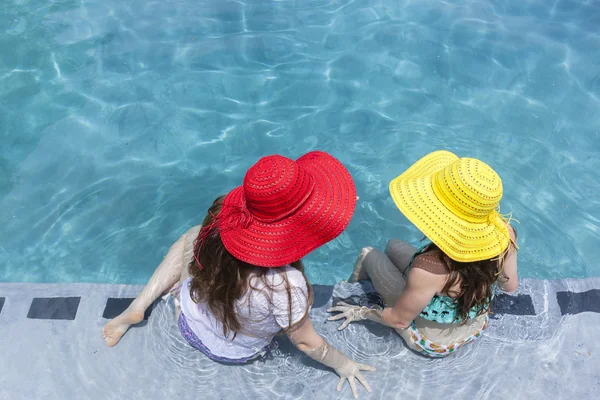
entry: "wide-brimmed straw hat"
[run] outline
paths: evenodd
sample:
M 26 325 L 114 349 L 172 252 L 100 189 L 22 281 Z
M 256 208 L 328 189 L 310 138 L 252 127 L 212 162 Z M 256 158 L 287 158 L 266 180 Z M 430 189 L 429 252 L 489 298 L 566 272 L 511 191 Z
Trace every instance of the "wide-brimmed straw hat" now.
M 235 258 L 250 264 L 263 267 L 280 267 L 299 260 L 315 249 L 339 236 L 349 224 L 356 207 L 356 190 L 352 177 L 339 160 L 324 152 L 314 150 L 295 161 L 279 155 L 263 157 L 247 171 L 242 186 L 235 188 L 224 198 L 222 208 L 217 218 L 217 224 L 223 245 Z
M 459 158 L 449 151 L 436 151 L 423 157 L 402 174 L 390 182 L 389 189 L 395 203 L 402 213 L 451 259 L 461 262 L 470 262 L 490 259 L 500 255 L 507 249 L 510 239 L 507 223 L 505 218 L 499 214 L 499 203 L 503 194 L 502 181 L 496 172 L 489 166 L 480 160 L 471 158 Z

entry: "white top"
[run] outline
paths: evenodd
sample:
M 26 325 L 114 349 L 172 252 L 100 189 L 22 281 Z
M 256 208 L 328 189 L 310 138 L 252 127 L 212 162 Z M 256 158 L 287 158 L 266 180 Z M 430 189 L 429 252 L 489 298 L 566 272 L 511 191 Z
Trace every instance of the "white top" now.
M 301 272 L 290 266 L 281 268 L 270 269 L 265 276 L 274 289 L 270 291 L 254 273 L 249 278 L 249 283 L 257 289 L 249 289 L 237 302 L 236 306 L 239 320 L 242 326 L 242 331 L 237 334 L 234 340 L 232 331 L 227 337 L 223 335 L 222 324 L 216 320 L 204 303 L 195 303 L 191 297 L 189 287 L 191 277 L 184 281 L 180 292 L 181 310 L 185 316 L 190 328 L 202 342 L 214 355 L 234 359 L 238 359 L 252 356 L 258 353 L 271 341 L 272 337 L 282 329 L 287 328 L 289 323 L 287 292 L 280 271 L 286 274 L 291 290 L 292 308 L 292 325 L 300 321 L 305 315 L 308 304 L 308 293 L 305 279 Z

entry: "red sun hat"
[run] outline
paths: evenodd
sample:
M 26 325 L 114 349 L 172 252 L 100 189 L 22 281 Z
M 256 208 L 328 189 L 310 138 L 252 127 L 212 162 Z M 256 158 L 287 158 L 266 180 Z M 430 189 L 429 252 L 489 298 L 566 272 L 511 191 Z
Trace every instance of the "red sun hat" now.
M 356 189 L 351 175 L 341 162 L 325 152 L 314 151 L 304 155 L 295 161 L 279 155 L 264 156 L 246 172 L 243 185 L 232 190 L 224 199 L 217 223 L 222 241 L 226 249 L 237 259 L 256 266 L 265 267 L 280 267 L 299 260 L 312 251 L 340 235 L 348 225 L 353 215 L 356 205 Z

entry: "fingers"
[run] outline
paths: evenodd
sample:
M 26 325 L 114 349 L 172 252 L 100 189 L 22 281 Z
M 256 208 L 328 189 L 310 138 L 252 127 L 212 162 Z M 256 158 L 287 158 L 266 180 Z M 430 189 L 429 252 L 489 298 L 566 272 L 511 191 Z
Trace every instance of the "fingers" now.
M 348 377 L 348 379 L 354 398 L 356 399 L 358 398 L 358 394 L 354 377 L 350 376 L 352 377 Z
M 345 380 L 345 378 L 341 377 L 338 383 L 337 388 L 336 388 L 338 392 L 341 391 L 342 388 Z
M 359 364 L 359 370 L 364 371 L 368 371 L 375 372 L 376 370 L 376 368 L 372 366 L 364 364 Z
M 328 317 L 327 320 L 332 321 L 338 320 L 344 318 L 348 317 L 347 316 L 345 313 L 341 313 L 336 315 Z
M 347 302 L 339 301 L 341 302 L 337 302 L 333 308 L 335 308 L 342 307 L 340 308 L 354 307 L 353 305 L 349 304 L 345 303 Z
M 350 306 L 350 308 L 355 306 L 347 304 L 343 302 L 340 302 L 334 306 L 327 309 L 327 312 L 341 312 L 346 311 Z
M 346 328 L 352 320 L 349 318 L 347 318 L 342 324 L 339 328 L 338 326 L 338 330 L 340 330 L 340 331 Z
M 358 373 L 356 376 L 356 377 L 358 380 L 365 388 L 368 392 L 371 392 L 371 390 L 370 386 L 366 380 L 362 375 L 363 374 Z

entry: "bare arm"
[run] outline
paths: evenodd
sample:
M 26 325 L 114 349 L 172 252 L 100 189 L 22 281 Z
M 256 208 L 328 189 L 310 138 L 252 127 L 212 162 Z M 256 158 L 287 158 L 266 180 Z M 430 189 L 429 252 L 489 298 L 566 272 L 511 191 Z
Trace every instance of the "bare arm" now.
M 403 329 L 408 328 L 413 321 L 429 303 L 443 284 L 443 277 L 437 276 L 419 268 L 413 268 L 410 272 L 405 289 L 393 307 L 384 309 L 383 317 L 389 326 L 399 329 Z M 442 283 L 440 284 L 440 278 Z
M 291 342 L 300 350 L 305 353 L 310 350 L 321 346 L 326 342 L 313 328 L 310 318 L 306 317 L 304 320 L 287 332 L 287 334 Z
M 350 322 L 364 319 L 368 319 L 393 328 L 400 329 L 408 328 L 413 321 L 427 305 L 440 288 L 443 287 L 444 277 L 435 275 L 419 268 L 413 268 L 410 272 L 406 286 L 402 294 L 393 307 L 387 307 L 381 310 L 364 307 L 351 306 L 344 304 L 331 308 L 327 311 L 332 312 L 340 311 L 342 313 L 328 318 L 330 320 L 346 318 L 346 320 L 338 329 L 343 330 Z
M 515 292 L 518 287 L 518 280 L 517 257 L 517 251 L 515 247 L 511 245 L 509 249 L 508 253 L 504 261 L 503 269 L 498 279 L 498 284 L 501 289 L 506 292 L 511 293 Z M 513 228 L 509 224 L 509 230 L 512 241 L 516 244 L 516 234 Z
M 326 342 L 313 328 L 310 318 L 307 317 L 295 327 L 287 333 L 289 338 L 296 347 L 313 359 L 335 370 L 340 377 L 340 380 L 337 386 L 337 390 L 340 391 L 345 380 L 348 379 L 354 397 L 357 398 L 358 395 L 354 379 L 355 378 L 370 392 L 370 386 L 360 372 L 361 370 L 375 371 L 375 368 L 367 365 L 357 363 L 349 358 Z

